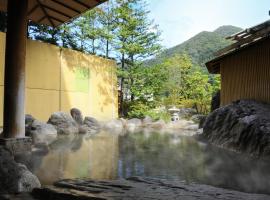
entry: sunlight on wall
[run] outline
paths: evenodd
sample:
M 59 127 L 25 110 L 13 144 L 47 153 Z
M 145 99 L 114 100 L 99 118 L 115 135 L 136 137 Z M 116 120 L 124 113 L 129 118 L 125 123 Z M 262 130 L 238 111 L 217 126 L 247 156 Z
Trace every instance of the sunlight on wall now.
M 46 122 L 52 113 L 60 110 L 67 112 L 74 107 L 81 109 L 84 115 L 91 116 L 101 120 L 108 120 L 113 118 L 117 118 L 117 98 L 116 75 L 115 71 L 116 65 L 114 61 L 91 55 L 87 55 L 80 52 L 67 49 L 60 48 L 56 46 L 36 41 L 27 40 L 26 68 L 26 113 L 32 115 L 36 118 Z M 3 107 L 4 63 L 5 41 L 5 33 L 0 33 L 0 109 L 0 127 L 3 122 Z

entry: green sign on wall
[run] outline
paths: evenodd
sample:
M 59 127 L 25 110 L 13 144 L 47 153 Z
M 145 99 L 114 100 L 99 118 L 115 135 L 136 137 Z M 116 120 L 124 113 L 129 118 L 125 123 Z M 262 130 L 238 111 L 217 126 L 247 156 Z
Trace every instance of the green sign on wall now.
M 89 68 L 85 67 L 76 67 L 75 70 L 75 85 L 76 91 L 88 93 L 89 89 L 89 82 L 90 76 L 90 72 Z

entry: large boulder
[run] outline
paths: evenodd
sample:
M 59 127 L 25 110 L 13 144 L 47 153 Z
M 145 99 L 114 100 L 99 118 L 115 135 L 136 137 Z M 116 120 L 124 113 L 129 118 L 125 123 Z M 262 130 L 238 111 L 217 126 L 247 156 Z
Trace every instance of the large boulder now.
M 141 119 L 133 118 L 134 119 L 129 119 L 126 124 L 126 127 L 129 132 L 133 132 L 139 130 L 141 127 L 142 129 L 142 121 Z
M 119 133 L 123 132 L 126 123 L 124 119 L 113 119 L 109 121 L 104 123 L 104 128 L 109 131 L 115 133 Z
M 143 126 L 147 126 L 152 123 L 153 123 L 153 119 L 151 117 L 147 116 L 142 120 Z
M 211 112 L 212 112 L 220 107 L 220 90 L 216 92 L 213 96 L 211 102 Z
M 220 108 L 211 113 L 207 118 L 204 124 L 203 132 L 202 136 L 210 141 L 210 142 L 220 146 L 226 148 L 236 151 L 249 154 L 256 157 L 263 156 L 270 157 L 270 105 L 268 104 L 258 102 L 251 100 L 239 100 L 241 101 L 236 101 L 229 105 Z
M 205 121 L 207 116 L 205 115 L 199 114 L 195 114 L 197 115 L 193 115 L 190 119 L 191 120 L 195 123 L 197 123 L 199 126 L 199 128 L 203 128 Z
M 166 122 L 163 120 L 161 119 L 157 121 L 150 124 L 149 123 L 147 127 L 150 128 L 160 130 L 166 128 Z
M 181 119 L 181 120 L 169 122 L 166 126 L 168 129 L 184 130 L 192 130 L 196 129 L 197 130 L 198 128 L 198 124 L 197 124 L 190 120 Z
M 28 125 L 28 127 L 26 130 L 26 135 L 32 137 L 32 140 L 34 144 L 45 143 L 45 144 L 49 144 L 54 141 L 57 137 L 57 131 L 53 125 L 49 124 L 47 124 L 38 120 L 34 120 L 31 124 L 32 125 Z
M 205 118 L 205 115 L 199 114 L 195 114 L 197 115 L 193 115 L 190 119 L 191 120 L 194 122 L 199 124 L 202 119 Z
M 97 119 L 96 119 L 92 117 L 85 117 L 85 118 L 82 125 L 79 128 L 79 133 L 84 134 L 91 134 L 99 132 L 99 131 L 101 128 L 101 126 Z
M 75 134 L 79 133 L 79 128 L 77 124 L 73 118 L 68 114 L 64 112 L 56 112 L 52 114 L 48 121 L 48 123 L 53 125 L 56 129 L 58 134 L 67 134 L 65 135 L 71 134 Z
M 179 113 L 178 113 L 180 118 L 189 118 L 194 115 L 198 113 L 197 112 L 195 109 L 191 108 L 181 108 L 179 109 Z
M 10 152 L 9 152 L 2 147 L 0 147 L 0 193 L 13 193 L 30 192 L 35 188 L 39 188 L 41 185 L 37 177 L 30 172 L 26 167 L 25 165 L 19 164 L 15 162 Z
M 72 108 L 70 111 L 70 113 L 72 117 L 79 125 L 83 125 L 83 116 L 80 110 L 76 108 Z
M 28 114 L 26 114 L 25 117 L 25 132 L 26 136 L 30 136 L 27 134 L 29 134 L 31 130 L 31 126 L 35 119 L 32 115 Z
M 101 126 L 97 119 L 96 119 L 92 117 L 85 117 L 83 124 L 88 126 L 90 128 L 95 130 L 99 130 L 101 127 Z

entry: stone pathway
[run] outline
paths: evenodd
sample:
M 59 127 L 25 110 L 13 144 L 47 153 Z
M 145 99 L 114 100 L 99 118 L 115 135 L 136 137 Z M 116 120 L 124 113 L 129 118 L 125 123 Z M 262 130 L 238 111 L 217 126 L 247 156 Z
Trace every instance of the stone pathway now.
M 184 200 L 253 200 L 270 200 L 270 195 L 256 194 L 250 194 L 241 192 L 218 188 L 206 185 L 192 184 L 187 184 L 183 182 L 175 181 L 170 181 L 155 179 L 134 177 L 126 180 L 104 181 L 82 180 L 65 180 L 55 183 L 54 186 L 47 186 L 43 188 L 34 190 L 33 193 L 34 198 L 29 196 L 28 198 L 24 195 L 21 199 L 25 199 L 56 200 L 151 200 L 175 200 L 179 199 Z M 6 198 L 9 199 L 20 199 L 17 195 L 16 198 Z

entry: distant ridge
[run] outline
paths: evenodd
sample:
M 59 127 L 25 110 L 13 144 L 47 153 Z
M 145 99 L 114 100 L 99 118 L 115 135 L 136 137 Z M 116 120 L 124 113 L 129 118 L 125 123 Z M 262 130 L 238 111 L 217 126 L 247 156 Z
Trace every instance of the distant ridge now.
M 209 60 L 214 57 L 214 53 L 218 50 L 223 48 L 232 42 L 224 38 L 228 36 L 238 32 L 242 30 L 242 28 L 237 27 L 229 25 L 225 25 L 227 26 L 222 26 L 213 31 L 214 32 L 203 31 L 186 41 L 178 45 L 171 48 L 165 50 L 159 55 L 155 58 L 145 62 L 149 65 L 156 64 L 160 62 L 164 59 L 169 58 L 176 54 L 181 54 L 185 53 L 189 55 L 192 59 L 194 65 L 204 66 L 205 62 Z

